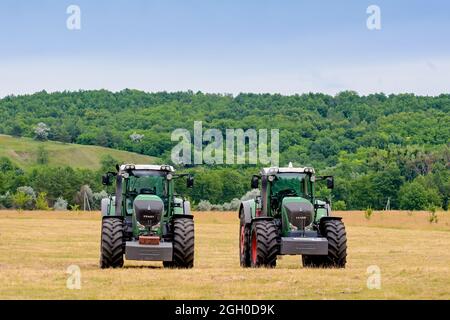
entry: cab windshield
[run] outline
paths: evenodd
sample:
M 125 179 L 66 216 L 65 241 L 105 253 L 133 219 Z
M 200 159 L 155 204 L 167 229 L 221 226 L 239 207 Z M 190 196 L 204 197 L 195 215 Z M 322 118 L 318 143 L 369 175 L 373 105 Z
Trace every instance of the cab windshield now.
M 140 194 L 152 194 L 160 196 L 160 197 L 165 196 L 165 173 L 157 171 L 145 170 L 135 170 L 131 172 L 128 182 L 127 191 L 131 193 Z
M 310 196 L 311 192 L 311 187 L 308 175 L 303 173 L 278 173 L 275 179 L 272 183 L 271 192 L 273 196 L 282 193 L 286 192 L 290 190 L 289 194 L 304 197 Z

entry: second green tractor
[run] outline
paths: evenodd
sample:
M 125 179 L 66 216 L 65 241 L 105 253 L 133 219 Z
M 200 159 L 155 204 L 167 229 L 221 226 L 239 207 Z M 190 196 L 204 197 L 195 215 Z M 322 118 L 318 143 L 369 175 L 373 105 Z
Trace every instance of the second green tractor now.
M 317 177 L 314 169 L 309 167 L 293 167 L 291 163 L 288 167 L 274 167 L 262 169 L 259 175 L 254 175 L 250 184 L 253 189 L 260 188 L 260 196 L 253 200 L 243 201 L 240 206 L 239 215 L 240 222 L 239 235 L 239 249 L 240 263 L 242 267 L 275 267 L 278 255 L 301 255 L 304 267 L 344 268 L 346 264 L 347 250 L 347 240 L 345 227 L 341 218 L 332 216 L 330 202 L 320 200 L 315 197 L 315 186 L 317 182 L 324 181 L 329 189 L 334 188 L 334 179 L 330 176 Z

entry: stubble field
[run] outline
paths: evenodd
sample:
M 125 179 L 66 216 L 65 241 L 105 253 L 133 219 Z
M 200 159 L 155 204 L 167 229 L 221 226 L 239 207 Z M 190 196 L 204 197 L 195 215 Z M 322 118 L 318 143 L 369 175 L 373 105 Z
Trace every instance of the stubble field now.
M 321 269 L 306 269 L 301 266 L 301 256 L 282 256 L 276 269 L 243 269 L 239 267 L 238 252 L 238 221 L 236 213 L 199 213 L 195 214 L 196 228 L 196 247 L 195 268 L 191 270 L 162 269 L 162 263 L 126 261 L 123 270 L 99 270 L 98 265 L 100 230 L 100 213 L 38 212 L 0 211 L 0 299 L 450 299 L 450 213 L 438 212 L 438 223 L 429 223 L 427 212 L 375 212 L 370 220 L 365 219 L 363 212 L 351 212 L 335 213 L 344 217 L 348 236 L 348 264 L 345 270 Z M 79 267 L 81 272 L 81 287 L 78 291 L 67 288 L 67 268 L 74 265 Z M 371 265 L 380 270 L 381 288 L 369 289 L 366 281 L 377 279 L 366 272 Z

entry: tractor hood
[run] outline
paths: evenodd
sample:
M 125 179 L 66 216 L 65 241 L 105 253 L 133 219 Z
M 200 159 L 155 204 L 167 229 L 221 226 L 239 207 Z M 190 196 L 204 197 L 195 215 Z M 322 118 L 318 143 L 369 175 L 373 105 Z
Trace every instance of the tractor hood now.
M 137 222 L 141 225 L 150 230 L 153 227 L 159 225 L 164 211 L 164 204 L 162 200 L 158 196 L 154 195 L 138 195 L 133 202 L 134 212 L 135 213 Z
M 304 198 L 300 197 L 285 197 L 282 202 L 282 216 L 283 230 L 291 230 L 289 231 L 303 230 L 313 222 L 314 216 L 314 207 L 312 203 L 308 200 Z

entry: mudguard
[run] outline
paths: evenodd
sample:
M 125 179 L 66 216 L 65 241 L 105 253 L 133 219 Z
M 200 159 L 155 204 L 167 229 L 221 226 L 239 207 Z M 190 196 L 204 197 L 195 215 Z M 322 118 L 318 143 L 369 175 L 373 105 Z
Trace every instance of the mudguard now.
M 191 212 L 191 208 L 190 203 L 189 201 L 185 201 L 183 202 L 183 206 L 184 214 L 187 215 L 192 215 Z
M 176 198 L 175 197 L 174 202 L 176 206 L 174 208 L 174 214 L 185 215 L 191 215 L 191 209 L 190 202 L 181 198 Z
M 109 216 L 104 216 L 102 217 L 102 221 L 108 219 L 122 219 L 120 220 L 124 221 L 124 217 L 122 216 L 115 216 L 107 215 Z
M 328 217 L 323 217 L 320 219 L 320 223 L 324 222 L 322 221 L 338 220 L 342 220 L 342 217 L 332 216 L 326 216 Z
M 115 216 L 115 197 L 113 196 L 114 197 L 103 198 L 101 201 L 101 210 L 102 216 Z
M 317 199 L 315 202 L 315 206 L 319 206 L 317 209 L 315 219 L 316 222 L 320 222 L 321 218 L 329 216 L 331 216 L 331 209 L 330 204 L 322 200 Z
M 255 200 L 249 200 L 245 201 L 242 201 L 240 207 L 238 214 L 239 219 L 241 216 L 241 214 L 244 214 L 244 220 L 246 224 L 250 224 L 252 222 L 252 218 L 255 217 L 255 209 L 256 203 L 255 205 Z

